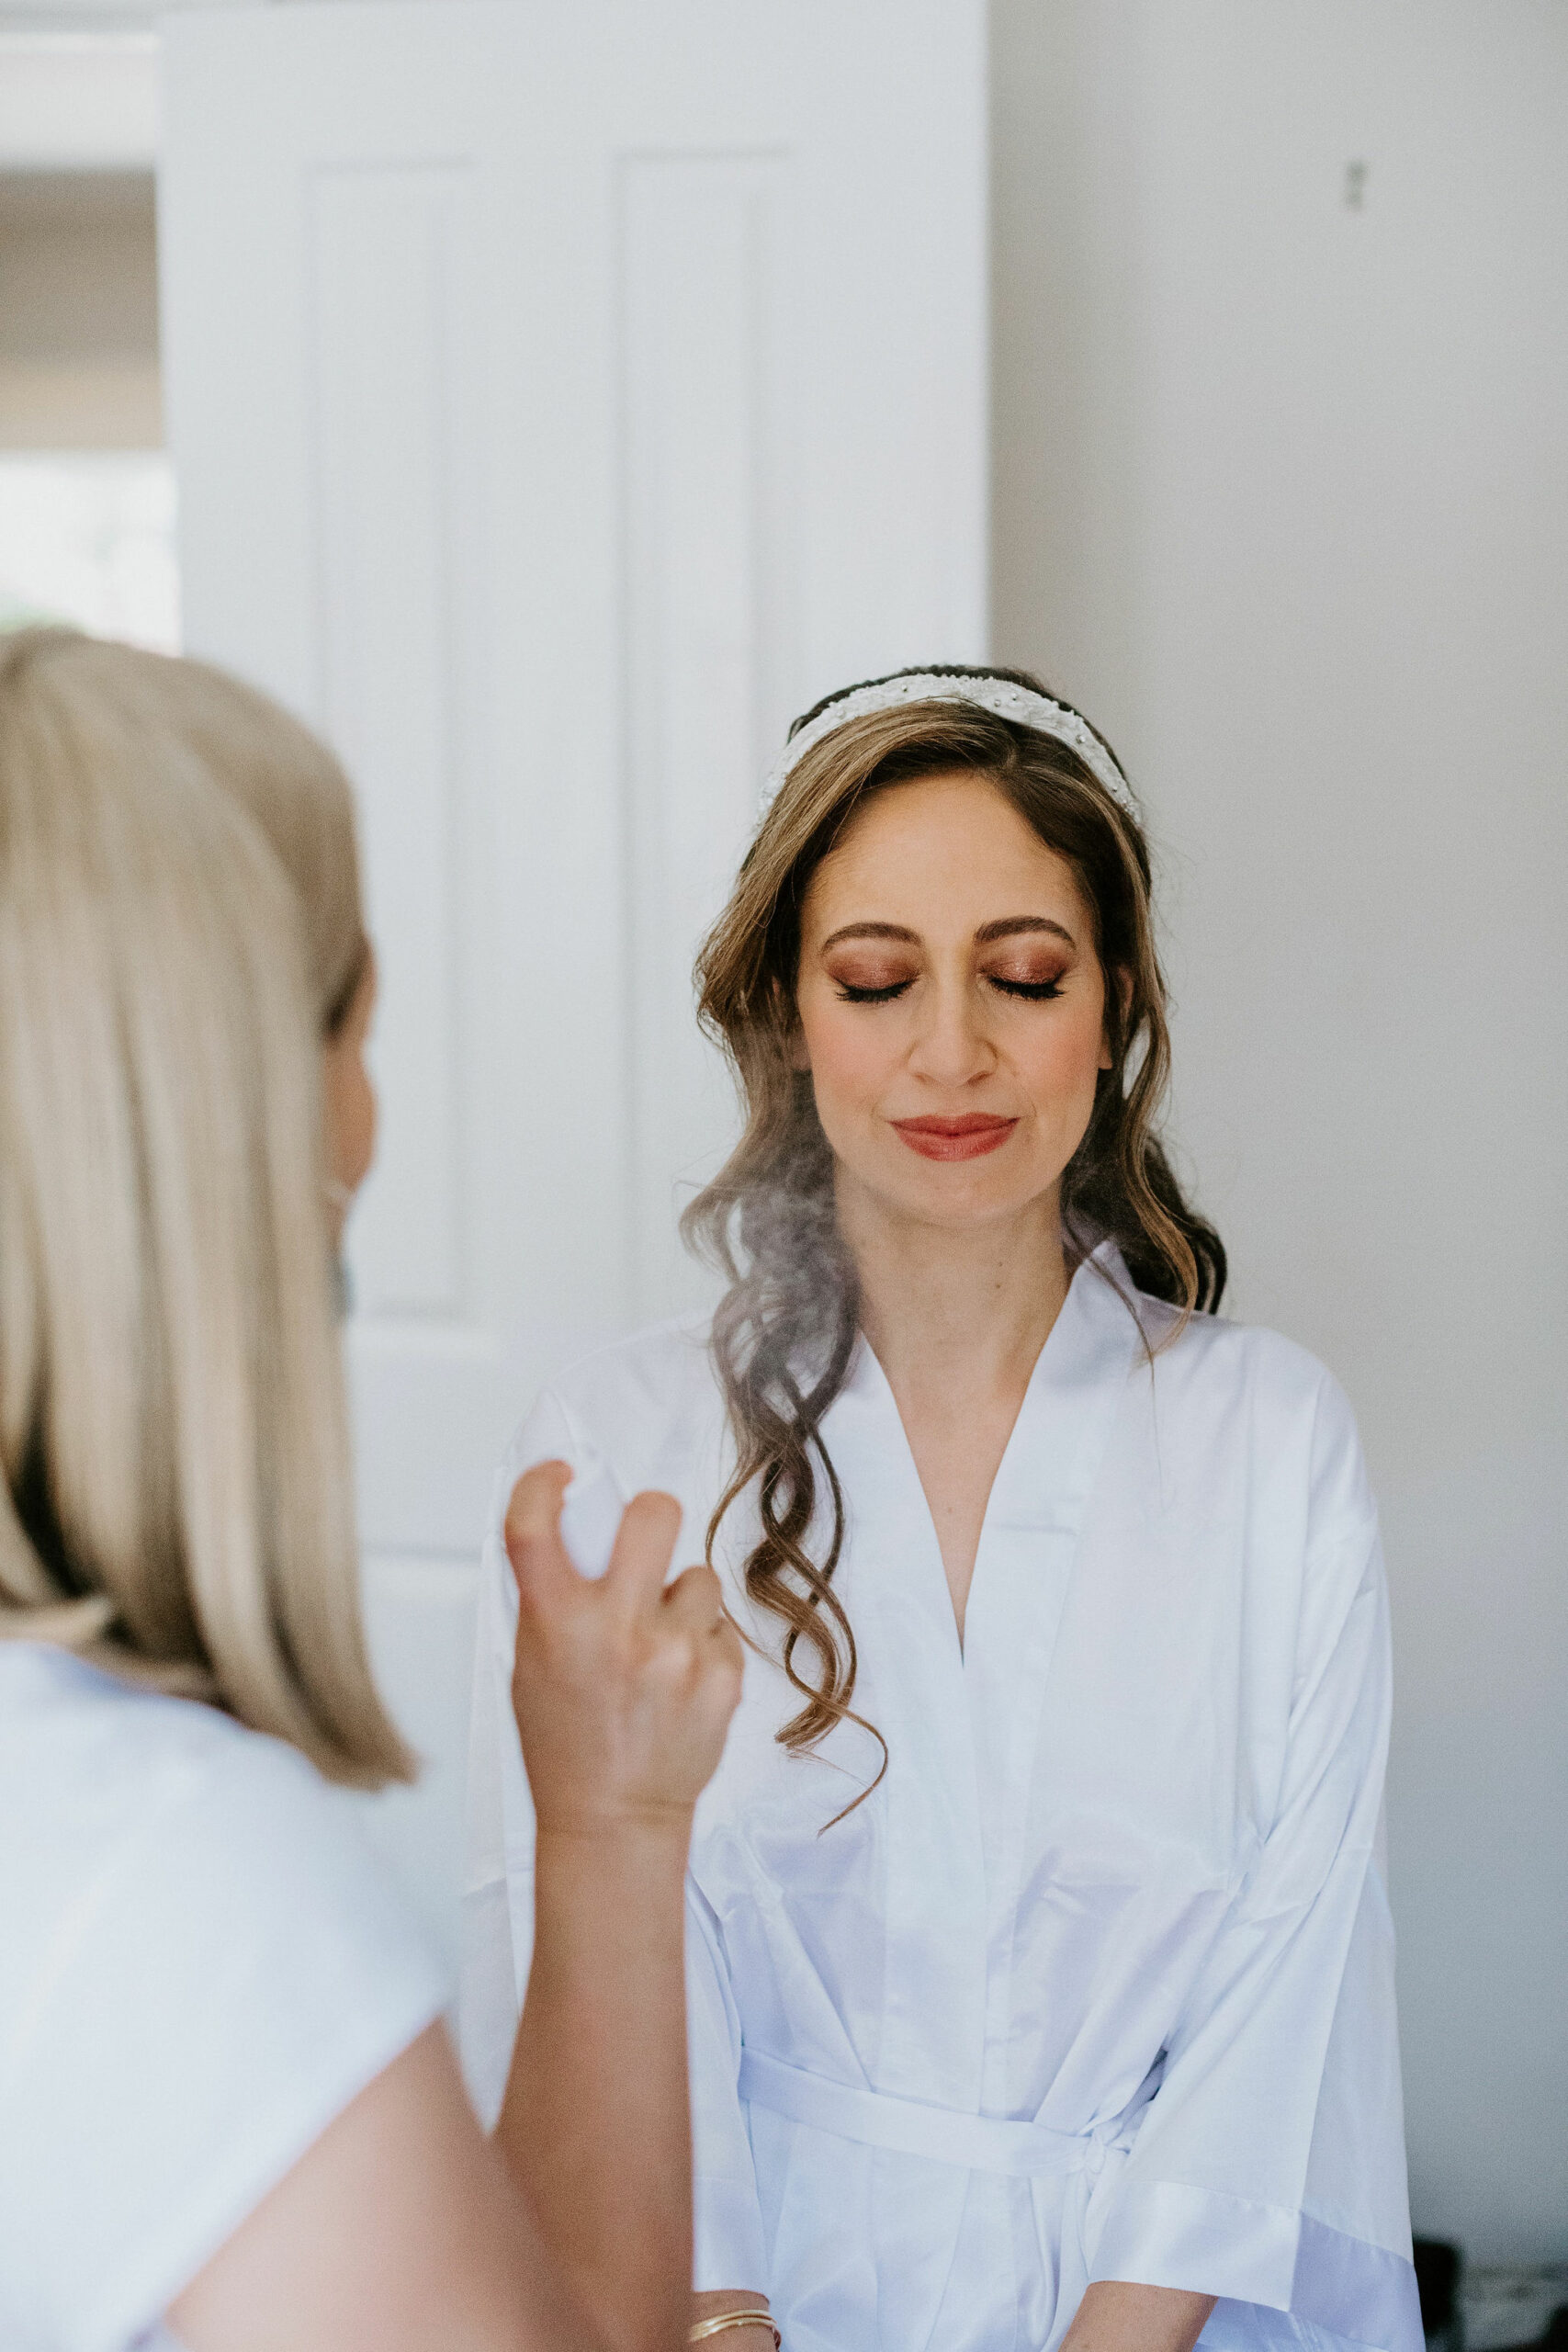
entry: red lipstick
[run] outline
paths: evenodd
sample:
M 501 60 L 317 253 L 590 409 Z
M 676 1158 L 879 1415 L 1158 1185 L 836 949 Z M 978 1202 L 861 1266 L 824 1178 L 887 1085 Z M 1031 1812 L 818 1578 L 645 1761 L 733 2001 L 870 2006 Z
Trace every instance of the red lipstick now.
M 934 1160 L 952 1161 L 973 1159 L 998 1148 L 1010 1136 L 1019 1121 L 988 1114 L 974 1114 L 953 1118 L 924 1117 L 892 1122 L 904 1142 L 922 1156 Z

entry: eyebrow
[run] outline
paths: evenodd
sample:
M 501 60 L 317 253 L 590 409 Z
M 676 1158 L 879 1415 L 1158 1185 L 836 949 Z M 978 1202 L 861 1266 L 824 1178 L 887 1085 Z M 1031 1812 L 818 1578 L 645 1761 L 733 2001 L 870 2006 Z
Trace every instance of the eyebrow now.
M 982 926 L 976 934 L 977 944 L 987 944 L 1004 938 L 1025 933 L 1047 933 L 1062 940 L 1070 947 L 1077 947 L 1072 934 L 1061 924 L 1052 920 L 1039 917 L 1021 916 L 1002 919 Z
M 1031 933 L 1046 933 L 1063 940 L 1068 946 L 1076 948 L 1077 942 L 1064 926 L 1049 919 L 1031 915 L 999 919 L 980 927 L 975 934 L 976 944 L 987 944 L 1004 938 Z M 844 926 L 829 936 L 819 952 L 824 953 L 841 942 L 857 939 L 875 939 L 919 944 L 919 934 L 906 927 L 886 922 L 868 922 Z

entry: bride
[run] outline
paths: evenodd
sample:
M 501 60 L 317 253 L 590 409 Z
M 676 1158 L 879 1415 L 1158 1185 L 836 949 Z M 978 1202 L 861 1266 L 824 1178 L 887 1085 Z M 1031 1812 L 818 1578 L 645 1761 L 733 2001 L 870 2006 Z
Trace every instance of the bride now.
M 1284 1338 L 1216 1319 L 1225 1260 L 1155 1139 L 1169 1052 L 1138 808 L 1104 739 L 1023 674 L 938 667 L 844 690 L 797 722 L 730 902 L 702 952 L 701 1014 L 734 1061 L 747 1114 L 741 1142 L 685 1222 L 728 1283 L 712 1321 L 660 1328 L 577 1364 L 533 1408 L 498 1486 L 547 1456 L 571 1463 L 573 1542 L 594 1566 L 624 1498 L 655 1485 L 681 1498 L 685 1544 L 705 1540 L 750 1653 L 725 1761 L 699 1806 L 689 1883 L 688 1948 L 696 2165 L 697 2324 L 765 2352 L 761 2303 L 795 2352 L 1156 2352 L 1342 2344 L 1416 2352 L 1387 1907 L 1376 1843 L 1389 1716 L 1388 1618 L 1375 1516 L 1349 1408 L 1325 1370 Z M 514 1601 L 498 1532 L 483 1580 L 476 1699 L 465 2033 L 471 2078 L 496 2100 L 528 1960 L 531 1815 L 508 1696 Z

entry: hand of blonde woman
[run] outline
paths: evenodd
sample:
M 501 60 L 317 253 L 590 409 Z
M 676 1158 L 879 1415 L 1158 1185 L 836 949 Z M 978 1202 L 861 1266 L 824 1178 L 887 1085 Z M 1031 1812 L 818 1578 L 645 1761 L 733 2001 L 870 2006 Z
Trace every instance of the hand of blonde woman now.
M 560 1538 L 559 1517 L 570 1471 L 559 1462 L 539 1464 L 517 1481 L 507 1512 L 504 1539 L 519 1592 L 519 1619 L 513 1681 L 513 1704 L 540 1833 L 599 1834 L 625 1828 L 670 1828 L 685 1835 L 695 1799 L 717 1765 L 740 1688 L 743 1655 L 739 1636 L 724 1613 L 719 1581 L 708 1566 L 694 1566 L 664 1585 L 682 1514 L 672 1497 L 650 1491 L 633 1498 L 623 1517 L 607 1571 L 595 1580 L 578 1574 Z

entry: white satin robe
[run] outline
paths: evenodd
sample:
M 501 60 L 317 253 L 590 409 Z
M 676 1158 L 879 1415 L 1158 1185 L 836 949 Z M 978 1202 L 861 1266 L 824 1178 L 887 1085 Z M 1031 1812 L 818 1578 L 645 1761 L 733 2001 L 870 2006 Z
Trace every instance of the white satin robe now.
M 776 1666 L 752 1656 L 722 1767 L 699 1805 L 690 1873 L 689 1946 L 698 2287 L 765 2290 L 791 2352 L 1050 2352 L 1091 2279 L 1137 2280 L 1216 2295 L 1209 2346 L 1363 2346 L 1421 2352 L 1406 2206 L 1390 1921 L 1376 1843 L 1391 1696 L 1386 1600 L 1374 1512 L 1347 1401 L 1314 1361 L 1275 1335 L 1200 1317 L 1149 1364 L 1107 1248 L 1080 1270 L 1037 1366 L 988 1501 L 961 1650 L 933 1525 L 886 1378 L 864 1342 L 823 1430 L 845 1494 L 850 1533 L 837 1582 L 860 1646 L 855 1706 L 886 1736 L 888 1772 L 866 1803 L 823 1828 L 875 1772 L 874 1743 L 851 1725 L 800 1758 L 773 1737 L 796 1703 Z M 649 1485 L 674 1492 L 685 1511 L 678 1559 L 697 1558 L 729 1450 L 701 1327 L 660 1328 L 578 1365 L 540 1398 L 502 1466 L 482 1578 L 474 1712 L 462 2039 L 471 2088 L 487 2118 L 497 2109 L 531 1941 L 531 1812 L 508 1695 L 515 1600 L 497 1528 L 514 1476 L 552 1455 L 574 1464 L 568 1536 L 583 1565 L 602 1567 L 622 1501 Z M 740 1506 L 726 1521 L 719 1561 L 738 1619 L 775 1652 L 776 1623 L 753 1611 L 736 1578 L 756 1523 Z

